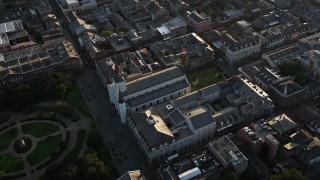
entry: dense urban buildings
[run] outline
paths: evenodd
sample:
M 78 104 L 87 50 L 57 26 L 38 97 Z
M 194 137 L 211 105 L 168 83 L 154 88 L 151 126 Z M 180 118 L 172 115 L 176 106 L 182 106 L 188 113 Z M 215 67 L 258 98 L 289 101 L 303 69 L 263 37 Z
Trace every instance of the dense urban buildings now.
M 64 122 L 65 116 L 73 116 L 64 105 L 73 105 L 71 109 L 85 114 L 78 117 L 76 126 L 69 121 L 60 127 L 64 143 L 57 149 L 51 148 L 50 158 L 59 157 L 44 163 L 32 164 L 32 155 L 40 143 L 34 143 L 26 158 L 0 149 L 0 176 L 7 178 L 22 178 L 37 179 L 45 173 L 44 180 L 51 172 L 53 179 L 78 179 L 84 174 L 83 179 L 161 179 L 165 180 L 212 179 L 223 179 L 231 176 L 235 179 L 278 179 L 295 174 L 297 179 L 317 179 L 320 174 L 320 101 L 320 2 L 315 0 L 119 0 L 0 0 L 0 96 L 3 109 L 0 113 L 0 137 L 9 141 L 7 150 L 14 149 L 12 141 L 22 142 L 27 129 L 22 127 L 12 139 L 5 137 L 8 128 L 15 128 L 36 118 L 58 126 Z M 43 79 L 50 72 L 69 72 L 74 78 L 67 85 L 60 83 L 61 99 L 48 100 L 44 97 L 39 103 L 29 93 L 37 94 L 28 83 Z M 27 113 L 33 108 L 38 111 L 27 115 L 18 114 L 16 118 L 7 118 L 6 114 L 13 114 L 14 109 L 6 109 L 6 104 L 12 104 L 12 94 L 39 104 L 38 106 L 23 107 Z M 80 160 L 70 162 L 66 149 L 78 148 L 81 138 L 85 139 L 83 148 L 72 150 Z M 37 133 L 47 134 L 46 142 L 52 141 L 49 126 L 37 126 Z M 102 140 L 90 131 L 91 122 L 96 124 Z M 55 163 L 66 163 L 58 174 L 53 171 Z M 22 169 L 15 172 L 11 165 L 20 163 Z M 54 108 L 39 108 L 43 104 L 54 104 Z M 75 146 L 68 144 L 69 137 Z M 22 116 L 28 120 L 17 120 Z M 105 148 L 91 154 L 101 147 Z M 97 171 L 91 173 L 90 168 Z

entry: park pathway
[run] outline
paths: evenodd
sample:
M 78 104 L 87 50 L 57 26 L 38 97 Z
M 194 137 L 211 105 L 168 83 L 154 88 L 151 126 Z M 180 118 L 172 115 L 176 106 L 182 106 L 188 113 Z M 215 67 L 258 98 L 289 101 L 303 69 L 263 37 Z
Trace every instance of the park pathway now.
M 33 145 L 31 149 L 26 153 L 18 154 L 14 151 L 13 146 L 14 141 L 11 142 L 10 147 L 6 150 L 1 152 L 0 155 L 3 154 L 9 153 L 17 157 L 23 157 L 25 167 L 24 171 L 28 174 L 20 179 L 22 180 L 35 180 L 40 178 L 45 172 L 47 168 L 50 164 L 58 163 L 62 161 L 71 151 L 75 144 L 76 143 L 78 130 L 84 129 L 88 132 L 91 125 L 92 121 L 91 119 L 85 116 L 76 109 L 76 113 L 80 118 L 80 120 L 76 122 L 72 122 L 72 121 L 59 115 L 55 118 L 63 122 L 68 126 L 65 129 L 61 124 L 57 124 L 51 121 L 45 120 L 40 120 L 38 121 L 54 124 L 59 126 L 60 130 L 48 135 L 52 136 L 63 133 L 63 139 L 67 138 L 66 137 L 66 133 L 69 129 L 70 135 L 69 141 L 66 147 L 62 153 L 47 166 L 39 170 L 34 169 L 38 165 L 31 166 L 27 160 L 27 157 L 36 147 L 37 142 L 47 138 L 47 136 L 39 137 L 41 138 L 36 138 L 30 135 L 24 134 L 22 131 L 21 124 L 22 126 L 21 120 L 29 118 L 35 118 L 36 116 L 35 114 L 31 115 L 27 115 L 22 113 L 16 113 L 11 116 L 9 120 L 1 125 L 0 128 L 5 127 L 8 128 L 2 131 L 5 131 L 10 128 L 17 127 L 18 137 L 23 137 L 21 136 L 29 137 L 32 141 Z M 53 106 L 57 103 L 54 101 L 39 103 L 38 106 Z M 7 174 L 8 175 L 14 175 L 22 172 L 21 170 L 20 172 Z M 68 104 L 66 102 L 62 102 L 63 106 Z

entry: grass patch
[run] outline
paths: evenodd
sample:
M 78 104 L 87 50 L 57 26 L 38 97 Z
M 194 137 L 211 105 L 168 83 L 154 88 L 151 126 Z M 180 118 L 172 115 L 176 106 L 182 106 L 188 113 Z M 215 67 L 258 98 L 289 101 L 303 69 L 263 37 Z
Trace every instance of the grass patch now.
M 82 96 L 79 91 L 78 88 L 75 83 L 74 83 L 66 97 L 67 103 L 75 107 L 86 116 L 88 117 L 92 116 L 91 115 L 86 105 L 86 104 L 83 99 Z
M 18 135 L 17 130 L 16 128 L 12 128 L 0 134 L 0 151 L 6 150 L 9 146 L 12 141 L 16 138 L 17 138 Z
M 51 154 L 55 152 L 57 148 L 62 142 L 62 134 L 59 134 L 55 136 L 48 136 L 48 138 L 38 142 L 36 147 L 35 149 L 27 158 L 29 162 L 32 166 L 37 164 L 41 162 L 51 155 Z
M 9 120 L 10 118 L 10 113 L 6 112 L 4 112 L 0 114 L 0 124 L 1 124 Z
M 19 157 L 15 157 L 10 154 L 2 154 L 4 155 L 0 155 L 0 170 L 4 172 L 5 173 L 11 173 L 20 171 L 24 169 L 24 164 L 23 159 Z
M 39 122 L 35 122 L 37 123 L 30 123 L 22 125 L 22 129 L 23 133 L 28 134 L 30 134 L 37 138 L 38 138 L 51 134 L 60 130 L 61 129 L 57 126 L 53 124 L 49 123 Z
M 216 69 L 211 67 L 210 69 L 206 69 L 198 72 L 194 72 L 189 75 L 188 76 L 188 80 L 190 81 L 191 85 L 192 91 L 195 91 L 210 85 L 214 84 L 223 80 L 224 78 L 222 74 L 217 70 Z M 198 80 L 198 83 L 195 82 Z

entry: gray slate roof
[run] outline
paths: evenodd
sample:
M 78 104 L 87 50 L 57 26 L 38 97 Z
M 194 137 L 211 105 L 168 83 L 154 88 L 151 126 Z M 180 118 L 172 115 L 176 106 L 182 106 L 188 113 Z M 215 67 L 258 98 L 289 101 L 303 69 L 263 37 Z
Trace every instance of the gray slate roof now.
M 158 89 L 144 94 L 130 99 L 128 101 L 131 106 L 134 107 L 138 105 L 143 104 L 147 102 L 152 101 L 160 97 L 165 96 L 169 94 L 177 91 L 188 87 L 189 85 L 187 81 L 185 80 L 183 80 L 176 83 L 172 84 L 171 84 L 162 88 L 160 88 Z
M 175 66 L 152 74 L 145 76 L 129 82 L 126 84 L 127 88 L 125 95 L 127 95 L 135 93 L 143 90 L 157 85 L 182 76 L 184 76 L 185 73 L 183 71 L 181 67 Z
M 208 125 L 212 123 L 214 123 L 214 121 L 211 115 L 208 110 L 202 107 L 200 107 L 195 109 L 194 109 L 188 112 L 187 111 L 187 116 L 190 120 L 195 130 L 199 129 Z

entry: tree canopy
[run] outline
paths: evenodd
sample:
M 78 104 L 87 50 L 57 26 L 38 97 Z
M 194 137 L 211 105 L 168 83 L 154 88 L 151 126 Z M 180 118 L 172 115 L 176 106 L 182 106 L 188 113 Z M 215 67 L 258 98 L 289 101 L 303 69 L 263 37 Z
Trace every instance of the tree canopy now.
M 38 79 L 33 80 L 25 83 L 19 84 L 9 89 L 0 91 L 0 108 L 3 110 L 7 109 L 18 110 L 21 108 L 28 106 L 32 104 L 40 101 L 44 99 L 59 99 L 64 98 L 67 91 L 71 88 L 73 81 L 73 74 L 70 72 L 64 72 L 52 71 Z
M 282 172 L 281 174 L 273 175 L 270 177 L 270 180 L 289 180 L 287 179 L 294 180 L 308 180 L 308 178 L 301 173 L 303 172 L 296 170 L 298 169 L 291 168 L 289 169 L 285 168 Z

